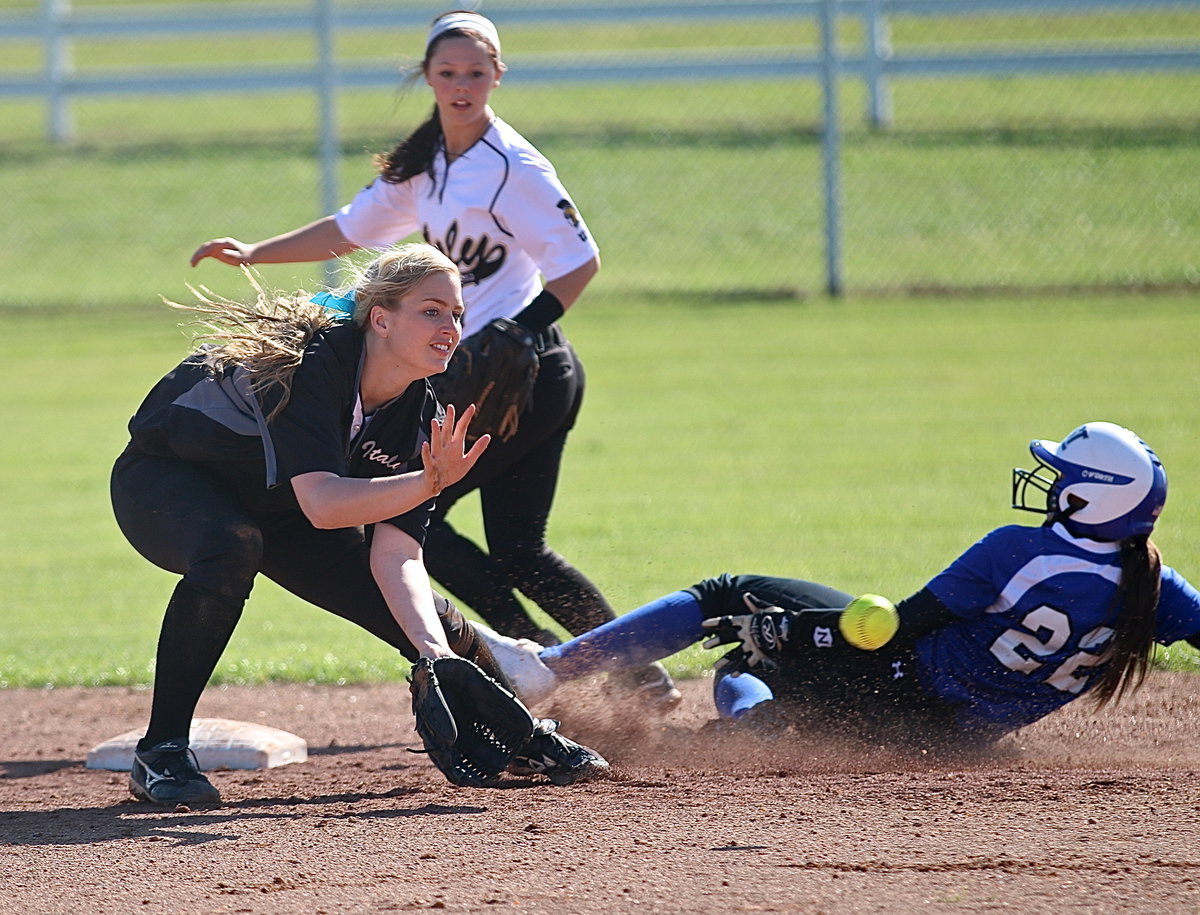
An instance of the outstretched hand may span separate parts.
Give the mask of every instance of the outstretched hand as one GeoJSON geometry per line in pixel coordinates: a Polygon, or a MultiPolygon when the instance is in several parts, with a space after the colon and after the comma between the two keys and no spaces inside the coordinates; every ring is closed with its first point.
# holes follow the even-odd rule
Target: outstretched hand
{"type": "Polygon", "coordinates": [[[245,266],[251,264],[251,246],[236,239],[229,237],[210,240],[201,245],[193,254],[190,263],[193,268],[203,259],[209,257],[233,266],[245,266]]]}
{"type": "Polygon", "coordinates": [[[422,444],[422,461],[434,496],[438,495],[444,488],[462,479],[476,463],[490,442],[492,436],[484,434],[469,449],[464,451],[468,427],[475,414],[474,404],[467,407],[456,423],[455,407],[451,404],[446,407],[444,421],[433,420],[430,441],[422,444]]]}

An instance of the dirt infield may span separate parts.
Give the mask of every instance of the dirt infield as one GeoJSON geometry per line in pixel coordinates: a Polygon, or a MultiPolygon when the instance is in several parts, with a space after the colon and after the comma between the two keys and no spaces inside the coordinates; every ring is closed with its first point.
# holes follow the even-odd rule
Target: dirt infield
{"type": "Polygon", "coordinates": [[[799,735],[778,741],[732,742],[703,728],[711,713],[707,681],[686,682],[684,707],[665,722],[637,727],[604,703],[597,684],[582,684],[556,708],[568,733],[602,750],[615,765],[611,782],[563,788],[517,780],[499,789],[453,789],[417,754],[404,686],[227,688],[207,692],[197,714],[264,723],[297,733],[309,741],[309,761],[264,771],[224,771],[212,775],[227,803],[216,810],[165,811],[131,800],[121,774],[84,769],[86,750],[116,733],[143,726],[149,693],[123,690],[0,691],[0,911],[16,913],[118,912],[255,913],[393,912],[413,910],[587,912],[1200,912],[1200,677],[1156,674],[1134,700],[1092,718],[1082,702],[1021,733],[992,758],[968,763],[891,754],[881,749],[799,735]]]}

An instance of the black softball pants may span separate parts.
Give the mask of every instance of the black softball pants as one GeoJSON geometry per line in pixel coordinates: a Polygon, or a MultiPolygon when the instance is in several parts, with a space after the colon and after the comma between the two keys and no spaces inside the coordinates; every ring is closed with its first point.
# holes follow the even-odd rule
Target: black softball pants
{"type": "Polygon", "coordinates": [[[513,590],[518,590],[574,635],[583,632],[616,617],[610,605],[592,582],[547,544],[546,533],[567,438],[581,408],[585,385],[583,364],[556,324],[539,334],[539,372],[530,408],[521,416],[517,433],[507,441],[494,438],[475,467],[458,483],[445,489],[439,498],[425,542],[426,564],[432,576],[452,595],[505,635],[544,641],[541,630],[530,618],[513,590]],[[486,552],[451,526],[445,515],[459,499],[478,489],[487,548],[486,552]]]}
{"type": "MultiPolygon", "coordinates": [[[[209,469],[172,458],[147,455],[131,447],[116,460],[110,483],[113,509],[122,532],[139,553],[160,568],[181,575],[166,610],[158,642],[151,719],[143,749],[163,740],[187,735],[196,705],[236,626],[259,572],[304,600],[362,627],[413,661],[418,654],[389,610],[370,570],[369,548],[362,528],[317,530],[300,511],[261,513],[247,509],[231,484],[209,469]]],[[[450,602],[435,594],[435,603],[456,653],[469,657],[474,634],[450,602]]]]}

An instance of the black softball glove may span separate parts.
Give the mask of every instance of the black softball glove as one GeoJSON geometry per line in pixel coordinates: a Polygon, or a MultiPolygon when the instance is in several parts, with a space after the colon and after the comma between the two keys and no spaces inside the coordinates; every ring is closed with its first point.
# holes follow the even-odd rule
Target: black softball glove
{"type": "Polygon", "coordinates": [[[441,658],[433,660],[423,658],[414,664],[410,679],[410,689],[417,731],[431,760],[453,785],[476,787],[494,784],[512,760],[514,754],[530,741],[535,725],[533,717],[521,702],[473,663],[462,658],[441,658]]]}
{"type": "Polygon", "coordinates": [[[445,372],[429,378],[435,393],[442,405],[453,404],[459,413],[473,403],[477,409],[467,435],[468,445],[486,433],[506,441],[516,434],[521,416],[530,404],[539,366],[534,334],[523,325],[506,318],[497,318],[480,331],[461,341],[445,372]]]}

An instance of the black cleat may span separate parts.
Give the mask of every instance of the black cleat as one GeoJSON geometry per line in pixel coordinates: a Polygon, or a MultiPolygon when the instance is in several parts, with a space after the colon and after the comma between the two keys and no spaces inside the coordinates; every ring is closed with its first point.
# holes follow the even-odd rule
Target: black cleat
{"type": "Polygon", "coordinates": [[[553,719],[538,719],[533,735],[513,758],[506,771],[518,775],[545,775],[554,784],[559,786],[606,777],[611,773],[608,762],[595,751],[574,742],[557,733],[559,722],[553,719]]]}
{"type": "Polygon", "coordinates": [[[220,803],[220,794],[199,769],[194,753],[189,748],[187,738],[178,738],[158,743],[149,750],[141,751],[135,750],[129,784],[130,792],[139,799],[164,806],[189,805],[215,805],[220,803]]]}

